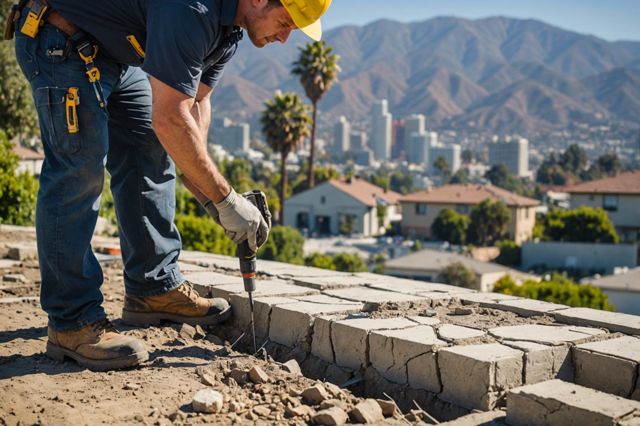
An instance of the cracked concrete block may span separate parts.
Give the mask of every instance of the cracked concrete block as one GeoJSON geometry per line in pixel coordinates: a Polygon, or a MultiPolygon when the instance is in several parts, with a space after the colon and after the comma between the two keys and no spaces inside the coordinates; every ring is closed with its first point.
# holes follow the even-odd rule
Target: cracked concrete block
{"type": "MultiPolygon", "coordinates": [[[[254,292],[254,298],[259,296],[268,297],[280,296],[287,297],[319,294],[319,291],[299,286],[292,285],[280,280],[267,279],[265,280],[256,280],[256,289],[254,292]]],[[[227,299],[233,294],[239,294],[246,293],[242,279],[237,276],[237,282],[232,284],[227,284],[211,286],[210,293],[210,297],[221,297],[227,299]]]]}
{"type": "Polygon", "coordinates": [[[582,326],[600,327],[605,328],[612,332],[619,332],[632,335],[640,335],[640,316],[599,310],[588,308],[571,308],[554,313],[556,320],[560,322],[582,326]]]}
{"type": "Polygon", "coordinates": [[[532,384],[557,378],[569,381],[573,380],[573,364],[569,346],[549,346],[531,342],[521,341],[516,341],[512,342],[504,342],[504,344],[524,352],[524,384],[532,384]]]}
{"type": "Polygon", "coordinates": [[[467,327],[449,324],[444,324],[437,328],[437,333],[440,338],[444,340],[449,341],[456,343],[466,340],[482,338],[485,334],[484,330],[479,330],[467,327]]]}
{"type": "Polygon", "coordinates": [[[408,304],[412,302],[418,302],[426,299],[425,297],[394,292],[359,287],[357,288],[348,288],[328,290],[324,291],[325,294],[343,299],[348,300],[379,305],[386,303],[408,304]]]}
{"type": "Polygon", "coordinates": [[[606,334],[606,332],[600,329],[572,326],[527,324],[524,325],[497,327],[488,330],[489,334],[499,339],[517,341],[526,341],[550,345],[561,345],[569,343],[581,343],[592,339],[594,336],[606,334]]]}
{"type": "Polygon", "coordinates": [[[362,309],[362,303],[348,302],[343,300],[321,295],[299,297],[297,303],[274,306],[271,313],[271,320],[269,334],[270,339],[275,342],[286,346],[293,347],[299,345],[306,351],[310,350],[312,326],[315,316],[358,312],[362,309]]]}
{"type": "Polygon", "coordinates": [[[238,258],[234,257],[220,255],[201,252],[181,252],[180,259],[192,263],[208,268],[214,268],[240,272],[238,258]]]}
{"type": "Polygon", "coordinates": [[[471,304],[478,303],[480,306],[488,308],[497,308],[497,302],[504,300],[520,300],[521,298],[515,296],[498,293],[486,292],[477,292],[475,293],[467,293],[459,295],[459,298],[463,304],[471,304]]]}
{"type": "Polygon", "coordinates": [[[551,313],[570,308],[569,306],[530,299],[520,299],[516,300],[502,300],[497,302],[496,308],[505,311],[513,312],[525,317],[537,316],[551,313]]]}
{"type": "Polygon", "coordinates": [[[183,274],[184,278],[191,283],[196,291],[203,297],[210,297],[211,287],[219,285],[232,284],[243,281],[241,277],[234,276],[208,271],[201,271],[199,272],[192,272],[183,274]]]}
{"type": "MultiPolygon", "coordinates": [[[[408,382],[407,371],[407,364],[411,359],[427,353],[434,352],[439,348],[444,347],[448,344],[437,338],[434,329],[429,326],[419,325],[415,327],[397,330],[386,330],[372,331],[369,336],[369,355],[372,366],[385,378],[394,383],[403,384],[408,382]]],[[[434,383],[438,380],[437,376],[429,378],[434,383]]],[[[434,366],[429,366],[430,372],[434,366]]]]}
{"type": "Polygon", "coordinates": [[[400,316],[395,318],[381,319],[371,319],[367,318],[355,319],[348,319],[334,322],[331,328],[331,339],[333,343],[333,351],[335,354],[335,361],[337,365],[354,369],[355,370],[366,367],[369,362],[367,348],[368,350],[368,334],[373,330],[392,330],[415,327],[416,323],[400,316]]]}
{"type": "Polygon", "coordinates": [[[322,360],[333,364],[335,361],[333,345],[331,337],[331,329],[333,321],[339,317],[333,316],[320,316],[315,318],[313,325],[313,333],[311,345],[311,353],[322,360]]]}
{"type": "Polygon", "coordinates": [[[510,388],[522,385],[523,367],[523,352],[497,343],[491,344],[460,346],[438,350],[438,362],[443,389],[440,398],[468,409],[492,410],[496,407],[498,399],[510,388]]]}
{"type": "Polygon", "coordinates": [[[474,291],[460,287],[444,284],[392,278],[387,281],[380,281],[371,283],[366,287],[382,290],[408,294],[420,295],[424,293],[435,293],[452,294],[471,293],[474,291]]]}
{"type": "Polygon", "coordinates": [[[354,287],[363,287],[368,281],[368,280],[345,273],[326,271],[325,269],[325,276],[315,276],[311,277],[301,276],[294,276],[293,279],[296,285],[298,285],[320,290],[354,287]]]}
{"type": "Polygon", "coordinates": [[[436,394],[440,392],[442,388],[438,370],[437,357],[436,352],[432,352],[428,353],[422,354],[410,359],[407,363],[407,379],[410,387],[416,389],[422,389],[436,394]]]}
{"type": "MultiPolygon", "coordinates": [[[[254,299],[254,315],[256,334],[259,339],[263,339],[269,336],[270,320],[271,311],[273,306],[278,305],[299,303],[296,300],[282,297],[259,297],[254,299]]],[[[249,299],[246,294],[234,294],[230,296],[230,302],[233,312],[232,323],[236,329],[243,331],[248,331],[250,323],[250,308],[249,299]]]]}
{"type": "MultiPolygon", "coordinates": [[[[628,398],[632,396],[636,389],[636,384],[640,359],[640,339],[628,336],[604,341],[582,344],[573,348],[575,367],[575,382],[580,385],[596,389],[608,393],[628,398]]],[[[636,394],[634,399],[639,399],[640,395],[636,394]]]]}
{"type": "Polygon", "coordinates": [[[411,316],[406,318],[418,324],[434,326],[440,324],[440,320],[434,317],[415,316],[411,316]]]}
{"type": "Polygon", "coordinates": [[[637,425],[640,420],[640,402],[625,399],[595,390],[559,380],[551,380],[544,382],[513,389],[507,394],[507,423],[512,426],[564,426],[609,425],[620,426],[627,425],[637,425]]]}

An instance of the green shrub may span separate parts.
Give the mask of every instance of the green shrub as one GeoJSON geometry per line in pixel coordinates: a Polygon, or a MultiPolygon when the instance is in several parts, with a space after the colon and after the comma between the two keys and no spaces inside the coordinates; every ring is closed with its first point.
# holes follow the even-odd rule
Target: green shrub
{"type": "Polygon", "coordinates": [[[511,277],[507,275],[496,282],[494,286],[494,291],[500,293],[566,305],[574,307],[584,307],[610,311],[615,311],[614,306],[609,303],[608,296],[599,289],[591,285],[585,284],[578,284],[567,278],[557,274],[548,281],[537,282],[530,280],[525,281],[522,285],[517,285],[511,277]]]}
{"type": "Polygon", "coordinates": [[[365,262],[358,254],[346,253],[339,253],[334,256],[333,262],[335,263],[336,270],[346,272],[364,272],[369,271],[365,262]]]}
{"type": "Polygon", "coordinates": [[[35,208],[37,196],[38,186],[37,180],[27,173],[15,173],[19,163],[19,158],[13,151],[12,145],[8,140],[4,132],[0,130],[0,223],[19,225],[33,225],[35,218],[35,208]]]}
{"type": "Polygon", "coordinates": [[[494,260],[498,263],[507,266],[519,266],[521,262],[521,249],[514,241],[510,240],[502,240],[497,243],[497,245],[500,250],[500,255],[494,260]]]}
{"type": "Polygon", "coordinates": [[[175,222],[180,232],[182,239],[183,248],[187,250],[193,250],[219,254],[226,255],[235,255],[235,244],[224,234],[224,230],[209,217],[200,217],[192,215],[177,215],[175,222]]]}
{"type": "Polygon", "coordinates": [[[475,273],[461,263],[459,262],[453,262],[442,269],[438,275],[437,280],[444,283],[460,287],[472,289],[477,289],[477,279],[475,273]]]}
{"type": "Polygon", "coordinates": [[[304,261],[305,265],[308,266],[331,270],[337,270],[333,260],[333,257],[328,255],[324,255],[316,252],[306,257],[304,261]]]}
{"type": "Polygon", "coordinates": [[[304,239],[300,232],[295,228],[284,226],[274,226],[271,231],[268,241],[264,245],[258,252],[258,257],[262,259],[270,260],[301,265],[304,265],[304,253],[303,251],[304,239]]]}

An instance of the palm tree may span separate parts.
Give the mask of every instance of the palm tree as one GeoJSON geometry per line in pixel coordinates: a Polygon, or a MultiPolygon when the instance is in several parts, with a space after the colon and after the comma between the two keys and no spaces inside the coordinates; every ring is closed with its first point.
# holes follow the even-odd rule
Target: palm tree
{"type": "Polygon", "coordinates": [[[278,91],[271,100],[265,101],[265,109],[262,113],[261,118],[262,131],[269,146],[275,151],[280,153],[281,159],[280,172],[281,176],[279,192],[280,203],[279,224],[283,224],[284,212],[284,201],[287,183],[286,161],[289,154],[299,146],[305,138],[309,136],[311,120],[308,113],[308,107],[296,93],[286,93],[282,94],[278,91]]]}
{"type": "Polygon", "coordinates": [[[314,168],[315,138],[317,118],[317,104],[323,96],[337,80],[337,76],[341,70],[337,63],[340,58],[337,54],[332,54],[332,48],[326,46],[322,40],[318,42],[309,43],[304,47],[299,47],[300,53],[299,59],[292,64],[292,74],[298,76],[307,96],[310,100],[312,105],[312,124],[310,144],[310,153],[308,173],[308,188],[314,187],[314,168]]]}

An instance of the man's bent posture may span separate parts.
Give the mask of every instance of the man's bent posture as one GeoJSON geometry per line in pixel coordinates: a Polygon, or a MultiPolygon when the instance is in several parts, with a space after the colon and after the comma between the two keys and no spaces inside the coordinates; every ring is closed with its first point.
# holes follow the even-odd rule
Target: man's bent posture
{"type": "Polygon", "coordinates": [[[148,359],[148,352],[140,340],[119,334],[106,318],[100,287],[104,277],[90,245],[99,210],[105,166],[111,176],[111,187],[115,201],[123,259],[126,294],[123,312],[123,322],[143,326],[166,320],[205,325],[225,321],[232,314],[227,300],[200,298],[181,274],[177,263],[181,247],[180,236],[174,224],[176,165],[197,189],[215,203],[221,226],[236,243],[246,240],[255,251],[267,238],[268,228],[258,209],[233,190],[207,155],[206,142],[211,115],[210,96],[245,29],[254,46],[261,47],[276,41],[285,42],[293,29],[299,28],[317,40],[321,35],[319,18],[329,6],[331,0],[23,0],[14,10],[17,59],[33,90],[46,157],[41,174],[36,217],[37,238],[41,273],[41,303],[49,318],[47,354],[57,360],[67,356],[92,369],[102,370],[136,365],[148,359]]]}

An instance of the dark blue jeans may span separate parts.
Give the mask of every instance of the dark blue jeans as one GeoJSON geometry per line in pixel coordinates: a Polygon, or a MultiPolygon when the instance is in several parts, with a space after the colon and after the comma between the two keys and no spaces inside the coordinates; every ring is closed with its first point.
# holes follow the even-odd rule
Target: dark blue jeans
{"type": "Polygon", "coordinates": [[[138,68],[124,66],[113,62],[99,52],[95,62],[101,72],[101,83],[108,102],[107,112],[101,109],[85,71],[85,65],[73,48],[67,48],[67,35],[49,24],[44,25],[35,39],[20,34],[21,20],[16,36],[16,55],[22,70],[31,86],[39,120],[45,156],[41,174],[36,214],[37,241],[41,274],[41,305],[48,314],[50,325],[59,330],[77,329],[105,317],[100,289],[103,279],[101,268],[92,251],[90,243],[97,220],[103,186],[105,165],[111,176],[111,188],[115,202],[124,266],[124,280],[127,293],[140,296],[163,294],[184,282],[177,264],[181,246],[180,236],[174,223],[175,205],[175,166],[160,144],[151,126],[151,91],[147,75],[138,68]],[[65,109],[65,95],[71,86],[79,89],[78,121],[79,133],[68,133],[65,109]]]}

